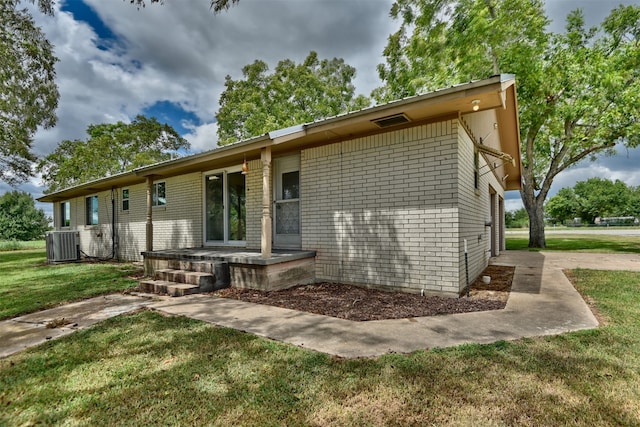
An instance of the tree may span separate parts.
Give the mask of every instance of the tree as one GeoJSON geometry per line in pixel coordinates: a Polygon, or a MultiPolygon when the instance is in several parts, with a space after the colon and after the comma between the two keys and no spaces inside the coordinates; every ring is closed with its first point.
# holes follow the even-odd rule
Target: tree
{"type": "MultiPolygon", "coordinates": [[[[56,124],[56,111],[59,95],[55,82],[55,71],[54,66],[57,59],[53,54],[53,46],[48,42],[40,28],[36,26],[32,17],[27,9],[19,9],[19,0],[0,0],[0,59],[0,155],[0,179],[12,185],[25,181],[32,173],[31,167],[35,157],[31,151],[33,137],[38,127],[49,128],[56,124]]],[[[52,1],[38,0],[38,7],[43,13],[52,14],[52,1]]]]}
{"type": "Polygon", "coordinates": [[[633,216],[640,218],[640,186],[631,189],[632,193],[630,205],[631,205],[631,211],[633,216]]]}
{"type": "Polygon", "coordinates": [[[528,227],[528,216],[526,210],[523,208],[512,211],[505,211],[505,226],[508,228],[521,228],[528,227]]]}
{"type": "Polygon", "coordinates": [[[596,217],[614,217],[637,216],[640,212],[637,205],[638,201],[638,190],[628,186],[620,180],[612,181],[608,179],[591,178],[585,181],[577,182],[573,188],[563,188],[554,196],[549,199],[545,208],[548,214],[558,222],[563,223],[574,218],[579,218],[588,223],[594,223],[596,217]]]}
{"type": "Polygon", "coordinates": [[[614,217],[631,216],[635,215],[633,208],[633,190],[628,187],[625,183],[619,180],[613,181],[607,179],[595,178],[590,179],[576,183],[574,189],[579,205],[578,215],[585,221],[593,223],[596,217],[614,217]]]}
{"type": "Polygon", "coordinates": [[[580,208],[580,203],[573,189],[565,187],[559,190],[557,194],[549,199],[546,204],[545,207],[547,213],[553,222],[563,224],[579,216],[580,208]]]}
{"type": "Polygon", "coordinates": [[[278,129],[336,115],[350,110],[363,108],[369,105],[369,99],[361,95],[354,98],[355,87],[352,83],[356,70],[338,58],[319,60],[316,52],[312,51],[300,65],[291,60],[283,60],[278,63],[273,73],[269,74],[267,64],[263,61],[257,60],[252,64],[246,65],[242,70],[244,78],[239,80],[233,80],[230,76],[226,76],[225,89],[220,98],[220,108],[217,115],[219,144],[225,144],[278,129]]]}
{"type": "Polygon", "coordinates": [[[396,0],[391,11],[392,17],[403,20],[400,29],[390,37],[384,52],[386,63],[380,65],[378,71],[386,85],[372,93],[378,101],[406,96],[500,73],[514,73],[517,77],[523,163],[523,187],[521,195],[530,220],[529,246],[544,248],[546,244],[544,230],[544,203],[554,179],[560,172],[582,160],[603,152],[611,152],[617,142],[636,147],[640,141],[640,6],[621,6],[613,10],[599,28],[586,29],[582,12],[577,10],[568,14],[566,32],[562,34],[553,34],[546,31],[548,23],[540,0],[396,0]]]}
{"type": "Polygon", "coordinates": [[[39,162],[36,170],[41,173],[43,182],[46,187],[45,194],[95,179],[116,174],[154,163],[178,157],[177,150],[190,148],[190,144],[184,139],[168,124],[160,124],[157,119],[138,116],[130,124],[123,123],[90,125],[87,129],[89,137],[87,141],[77,140],[63,140],[54,151],[39,162]]]}
{"type": "Polygon", "coordinates": [[[8,240],[29,241],[43,238],[44,234],[49,228],[50,218],[47,217],[42,209],[36,209],[34,200],[31,195],[25,192],[15,190],[7,193],[0,196],[0,240],[8,240]]]}

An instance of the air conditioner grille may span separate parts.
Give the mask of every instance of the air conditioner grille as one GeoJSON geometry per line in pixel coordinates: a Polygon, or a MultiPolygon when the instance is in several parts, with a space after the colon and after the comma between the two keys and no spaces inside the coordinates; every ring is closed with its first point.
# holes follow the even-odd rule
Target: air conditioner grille
{"type": "Polygon", "coordinates": [[[46,249],[48,262],[54,262],[75,261],[80,259],[79,232],[75,231],[55,231],[47,233],[46,238],[46,249]]]}

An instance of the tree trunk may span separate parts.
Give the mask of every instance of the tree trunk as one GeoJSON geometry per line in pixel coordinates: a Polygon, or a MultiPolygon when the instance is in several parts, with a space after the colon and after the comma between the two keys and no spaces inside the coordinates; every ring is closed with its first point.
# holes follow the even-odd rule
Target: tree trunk
{"type": "Polygon", "coordinates": [[[529,218],[529,248],[540,248],[542,249],[546,247],[546,243],[544,225],[544,197],[540,194],[536,195],[531,187],[532,186],[527,185],[526,175],[522,190],[520,191],[523,203],[529,218]]]}
{"type": "Polygon", "coordinates": [[[543,202],[541,202],[536,198],[531,208],[527,208],[527,212],[529,216],[529,239],[528,248],[545,248],[546,246],[544,215],[544,207],[543,202]]]}

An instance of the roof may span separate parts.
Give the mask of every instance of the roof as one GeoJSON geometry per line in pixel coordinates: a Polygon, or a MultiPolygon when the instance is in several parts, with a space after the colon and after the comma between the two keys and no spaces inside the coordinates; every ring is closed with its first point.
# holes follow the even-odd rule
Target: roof
{"type": "Polygon", "coordinates": [[[479,106],[478,112],[496,110],[496,120],[500,121],[500,150],[511,155],[517,161],[515,166],[507,165],[506,190],[521,188],[520,142],[515,83],[515,75],[501,74],[486,79],[473,81],[426,93],[304,124],[289,127],[203,152],[142,167],[126,172],[95,180],[48,194],[37,199],[42,202],[53,202],[144,182],[148,176],[163,178],[188,173],[215,169],[241,163],[245,160],[259,159],[261,148],[271,147],[273,155],[389,131],[450,118],[459,118],[465,115],[473,115],[475,103],[479,106]],[[381,128],[374,121],[396,115],[403,115],[410,121],[393,127],[381,128]]]}

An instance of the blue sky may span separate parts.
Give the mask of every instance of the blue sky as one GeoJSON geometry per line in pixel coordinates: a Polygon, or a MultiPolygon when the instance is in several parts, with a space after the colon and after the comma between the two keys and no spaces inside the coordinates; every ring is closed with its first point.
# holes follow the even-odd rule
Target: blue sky
{"type": "MultiPolygon", "coordinates": [[[[165,0],[164,5],[150,4],[139,10],[127,0],[59,0],[55,15],[51,18],[34,11],[34,17],[55,47],[55,52],[60,60],[57,65],[57,82],[61,96],[58,111],[58,124],[54,129],[37,132],[33,151],[38,155],[48,155],[63,139],[85,139],[85,128],[90,124],[132,120],[138,114],[153,116],[171,125],[190,141],[193,153],[214,148],[217,142],[215,117],[226,74],[240,79],[243,66],[257,59],[263,59],[273,68],[279,60],[287,58],[300,62],[313,49],[323,58],[340,57],[358,70],[355,81],[357,93],[368,94],[380,83],[375,66],[383,61],[382,52],[389,36],[399,26],[389,16],[392,0],[244,0],[224,14],[214,15],[209,9],[209,0],[165,0]]],[[[551,192],[593,176],[621,179],[631,185],[640,185],[640,149],[612,157],[602,157],[596,163],[585,162],[559,175],[551,192]]],[[[568,11],[582,6],[589,26],[598,24],[611,8],[619,3],[640,4],[640,0],[605,1],[601,0],[548,0],[546,7],[554,31],[561,31],[568,11]]],[[[19,187],[37,197],[42,194],[39,179],[34,180],[19,187]]],[[[521,204],[519,192],[507,192],[507,209],[519,208],[521,204]]],[[[11,189],[0,181],[0,194],[11,189]]],[[[49,215],[52,207],[44,203],[43,207],[49,215]]]]}

